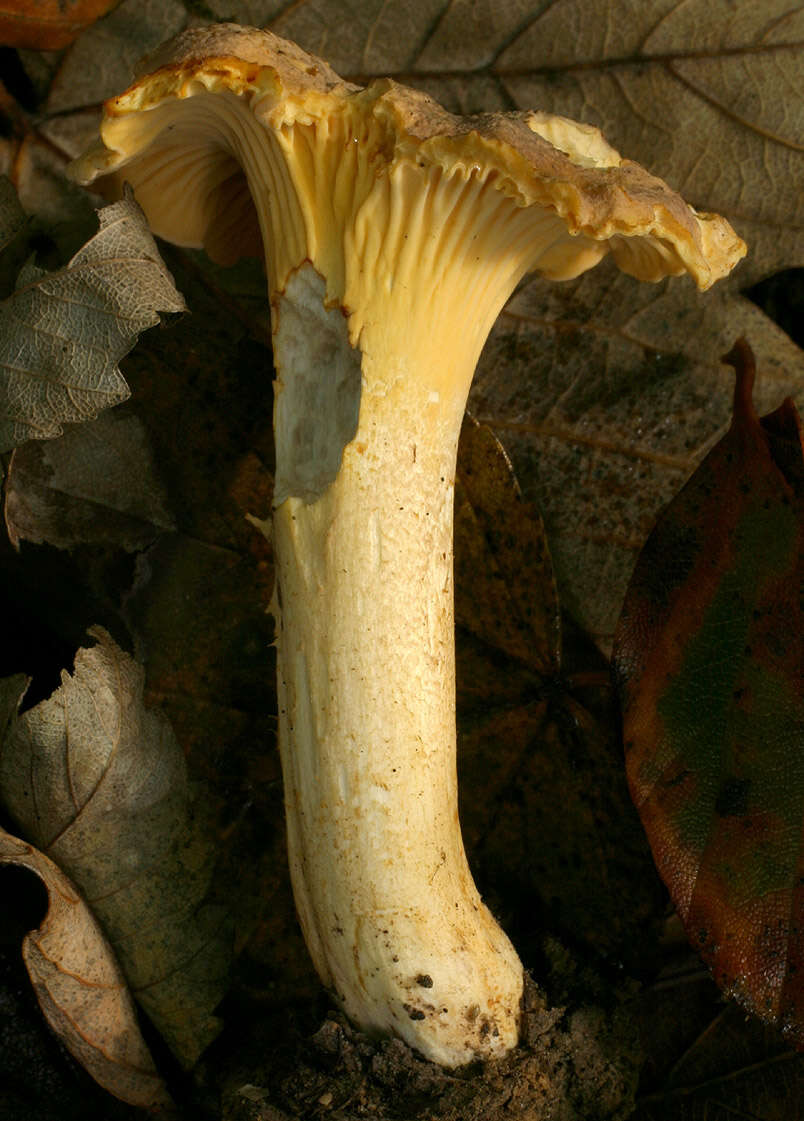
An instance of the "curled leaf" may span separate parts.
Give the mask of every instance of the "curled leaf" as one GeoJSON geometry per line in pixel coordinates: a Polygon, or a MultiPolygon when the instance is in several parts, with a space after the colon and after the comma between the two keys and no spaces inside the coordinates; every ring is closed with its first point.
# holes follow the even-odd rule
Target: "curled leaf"
{"type": "Polygon", "coordinates": [[[19,275],[14,293],[0,305],[0,451],[6,451],[27,439],[59,436],[62,424],[87,420],[129,396],[128,388],[116,364],[129,351],[141,331],[159,322],[159,312],[181,312],[185,305],[160,257],[141,211],[129,191],[124,199],[98,211],[100,231],[77,252],[65,267],[49,274],[28,261],[19,275]]]}
{"type": "Polygon", "coordinates": [[[655,859],[690,938],[712,969],[718,984],[764,1020],[776,1022],[804,1049],[804,859],[802,855],[804,768],[804,458],[799,418],[790,400],[761,421],[752,407],[753,355],[742,342],[724,359],[738,369],[731,428],[664,513],[643,550],[630,586],[616,636],[614,660],[623,699],[626,763],[631,791],[651,843],[655,859]]]}
{"type": "Polygon", "coordinates": [[[49,902],[47,913],[40,927],[24,936],[23,957],[43,1013],[56,1035],[98,1083],[121,1100],[147,1109],[167,1105],[171,1100],[139,1030],[134,1005],[118,962],[96,919],[68,877],[44,854],[0,828],[0,865],[15,864],[28,869],[39,877],[46,888],[49,902]]]}
{"type": "Polygon", "coordinates": [[[207,900],[214,863],[214,844],[199,802],[192,797],[183,756],[167,720],[143,706],[143,670],[101,630],[95,630],[96,646],[77,652],[73,675],[63,673],[61,687],[49,698],[13,721],[0,750],[0,797],[23,834],[72,877],[111,940],[132,991],[183,1065],[191,1066],[220,1029],[213,1010],[225,992],[230,949],[228,916],[207,900]]]}

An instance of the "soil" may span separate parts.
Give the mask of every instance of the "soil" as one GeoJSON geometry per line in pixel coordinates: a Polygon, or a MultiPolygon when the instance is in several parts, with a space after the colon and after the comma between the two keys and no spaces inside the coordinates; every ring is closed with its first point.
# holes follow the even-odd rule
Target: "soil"
{"type": "Polygon", "coordinates": [[[570,1121],[574,1119],[615,1121],[631,1114],[642,1055],[627,1000],[610,1009],[591,1005],[551,1007],[538,987],[529,980],[523,1003],[523,1045],[505,1060],[448,1071],[419,1057],[399,1039],[372,1040],[351,1028],[341,1016],[332,1012],[310,1039],[290,1038],[285,1048],[266,1047],[270,1058],[257,1066],[249,1059],[231,1073],[224,1097],[224,1121],[360,1121],[520,1121],[570,1121]]]}

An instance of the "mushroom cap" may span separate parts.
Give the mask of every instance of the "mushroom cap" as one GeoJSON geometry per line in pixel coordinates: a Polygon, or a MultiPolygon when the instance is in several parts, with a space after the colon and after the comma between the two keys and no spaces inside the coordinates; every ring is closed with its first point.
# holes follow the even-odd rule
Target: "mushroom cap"
{"type": "MultiPolygon", "coordinates": [[[[622,158],[596,128],[542,112],[497,113],[463,117],[452,115],[426,94],[381,78],[362,88],[343,81],[327,63],[268,31],[223,24],[186,31],[143,61],[137,81],[121,95],[106,102],[100,141],[71,165],[71,176],[84,183],[106,179],[106,192],[118,192],[124,178],[130,180],[155,232],[183,246],[204,247],[225,263],[259,244],[255,215],[229,139],[216,146],[206,134],[198,149],[188,142],[178,145],[183,115],[200,140],[199,112],[183,113],[202,94],[225,94],[280,140],[298,124],[323,134],[335,119],[345,124],[346,136],[363,144],[375,179],[402,162],[492,184],[522,208],[537,207],[561,218],[566,234],[538,253],[530,267],[553,279],[571,279],[610,252],[621,269],[639,279],[653,281],[687,272],[702,290],[727,274],[745,253],[747,247],[720,215],[697,212],[666,184],[634,162],[622,158]]],[[[281,190],[274,186],[274,197],[282,207],[281,190]]]]}

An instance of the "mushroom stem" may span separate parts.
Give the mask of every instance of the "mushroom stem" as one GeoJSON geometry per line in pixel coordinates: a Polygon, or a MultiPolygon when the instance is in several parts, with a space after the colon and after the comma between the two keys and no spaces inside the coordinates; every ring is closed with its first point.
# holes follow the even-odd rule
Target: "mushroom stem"
{"type": "MultiPolygon", "coordinates": [[[[452,553],[453,487],[458,436],[474,360],[444,390],[444,360],[437,364],[439,338],[434,340],[431,368],[408,369],[409,355],[384,352],[380,362],[364,351],[359,426],[345,449],[336,478],[314,502],[290,496],[274,509],[273,536],[277,568],[280,749],[282,757],[292,882],[305,938],[320,976],[338,996],[348,1016],[364,1029],[397,1033],[432,1060],[451,1066],[503,1052],[516,1044],[523,972],[515,951],[480,899],[467,865],[458,820],[455,738],[455,688],[452,553]]],[[[282,327],[275,346],[278,374],[283,379],[282,327]]],[[[293,473],[293,466],[278,461],[277,476],[293,473]]],[[[291,300],[302,286],[293,284],[283,298],[291,300]]],[[[419,338],[417,324],[408,321],[409,332],[419,338]]]]}

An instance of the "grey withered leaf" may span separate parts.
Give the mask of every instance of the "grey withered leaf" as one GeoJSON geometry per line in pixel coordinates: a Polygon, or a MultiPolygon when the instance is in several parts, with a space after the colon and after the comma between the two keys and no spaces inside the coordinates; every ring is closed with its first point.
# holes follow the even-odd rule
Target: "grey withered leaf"
{"type": "Polygon", "coordinates": [[[161,259],[141,211],[129,191],[124,199],[98,211],[100,230],[59,270],[46,273],[29,260],[20,272],[14,293],[0,304],[0,453],[28,439],[59,436],[63,423],[90,420],[102,410],[125,399],[130,392],[116,364],[130,350],[141,331],[159,322],[159,312],[180,312],[186,307],[161,259]]]}
{"type": "Polygon", "coordinates": [[[225,992],[231,946],[229,917],[208,899],[215,855],[213,838],[205,820],[202,804],[190,788],[184,757],[167,720],[159,712],[146,710],[143,701],[144,670],[99,627],[90,632],[98,644],[77,653],[73,673],[62,672],[62,684],[51,697],[12,720],[0,749],[0,797],[22,836],[46,854],[75,882],[113,946],[132,991],[181,1063],[190,1067],[220,1029],[213,1010],[225,992]]]}
{"type": "Polygon", "coordinates": [[[139,1029],[134,1004],[117,960],[96,919],[68,877],[40,851],[0,828],[0,866],[10,864],[24,867],[39,877],[48,892],[48,910],[40,926],[25,935],[22,946],[23,958],[43,1014],[59,1039],[100,1085],[125,1102],[144,1108],[156,1108],[168,1104],[170,1099],[139,1029]]]}

